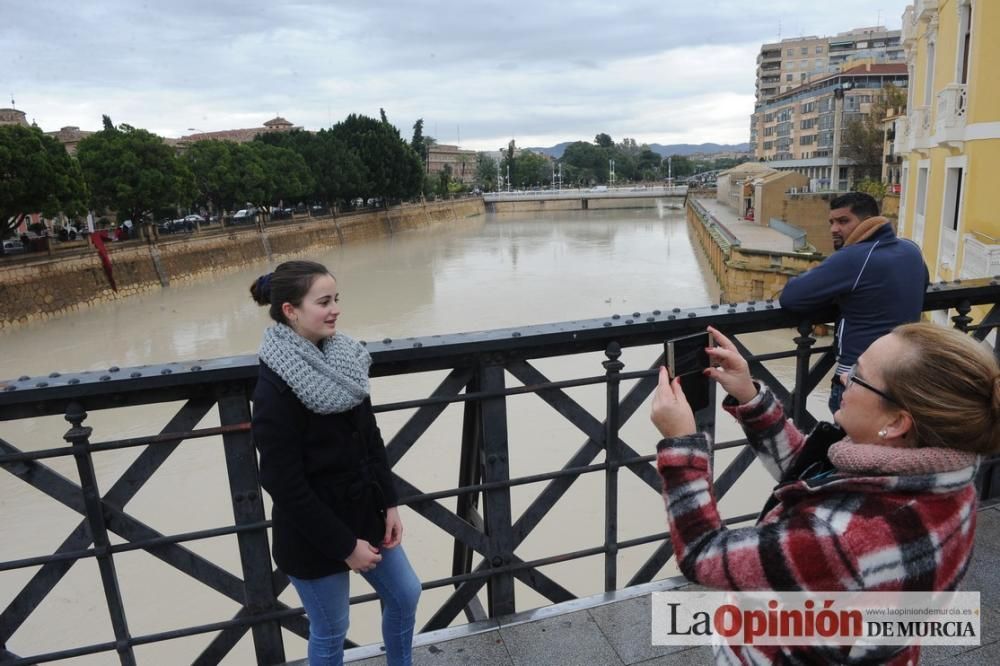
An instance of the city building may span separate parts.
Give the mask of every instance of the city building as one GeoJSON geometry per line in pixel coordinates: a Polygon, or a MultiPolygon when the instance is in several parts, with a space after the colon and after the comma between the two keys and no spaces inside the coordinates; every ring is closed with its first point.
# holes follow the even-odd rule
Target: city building
{"type": "Polygon", "coordinates": [[[779,94],[759,106],[753,116],[754,134],[760,139],[755,148],[754,158],[777,170],[793,170],[810,177],[810,189],[846,190],[850,188],[856,176],[853,162],[843,156],[843,129],[850,121],[863,118],[886,86],[907,87],[907,67],[904,63],[892,64],[866,62],[854,65],[837,73],[823,76],[779,94]]]}
{"type": "Polygon", "coordinates": [[[175,140],[171,139],[165,140],[170,144],[181,150],[192,143],[199,141],[212,140],[220,140],[238,143],[247,143],[252,141],[259,135],[271,132],[283,132],[303,128],[295,126],[289,121],[279,116],[265,122],[261,127],[204,132],[187,135],[175,140]]]}
{"type": "Polygon", "coordinates": [[[777,172],[776,170],[762,163],[756,162],[747,162],[720,172],[716,180],[716,201],[734,210],[739,216],[744,217],[753,209],[753,188],[750,184],[755,177],[777,172]]]}
{"type": "Polygon", "coordinates": [[[991,276],[1000,273],[1000,218],[997,213],[996,177],[1000,170],[1000,88],[995,83],[995,66],[1000,65],[1000,3],[983,0],[920,0],[904,11],[902,28],[911,82],[906,115],[895,119],[894,153],[902,155],[899,232],[920,245],[933,281],[991,276]]]}
{"type": "Polygon", "coordinates": [[[779,42],[763,44],[757,59],[756,104],[759,105],[810,80],[837,72],[852,61],[862,59],[873,59],[880,62],[903,62],[904,58],[900,30],[888,30],[881,25],[854,29],[831,37],[817,37],[813,36],[785,39],[779,42]]]}
{"type": "Polygon", "coordinates": [[[14,125],[31,126],[27,121],[26,114],[23,112],[14,108],[4,108],[0,110],[0,126],[5,125],[14,125]]]}
{"type": "Polygon", "coordinates": [[[477,151],[460,149],[457,145],[433,144],[427,148],[427,172],[432,175],[444,171],[446,166],[450,167],[452,179],[467,184],[473,184],[476,178],[477,158],[477,151]]]}

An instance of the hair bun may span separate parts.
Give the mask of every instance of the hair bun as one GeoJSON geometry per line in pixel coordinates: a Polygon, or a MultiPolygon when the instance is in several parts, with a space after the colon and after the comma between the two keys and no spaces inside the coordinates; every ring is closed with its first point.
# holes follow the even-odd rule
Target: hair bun
{"type": "Polygon", "coordinates": [[[273,272],[259,276],[252,284],[250,290],[253,299],[260,305],[269,305],[271,293],[271,279],[273,272]]]}

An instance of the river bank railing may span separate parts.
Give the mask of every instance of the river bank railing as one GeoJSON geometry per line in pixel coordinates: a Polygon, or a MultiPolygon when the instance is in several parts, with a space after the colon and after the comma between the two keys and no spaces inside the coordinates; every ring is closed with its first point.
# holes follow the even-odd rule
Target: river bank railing
{"type": "MultiPolygon", "coordinates": [[[[305,638],[309,627],[301,608],[288,606],[277,599],[289,582],[271,563],[267,518],[250,431],[251,397],[257,374],[256,357],[244,356],[192,362],[0,381],[0,422],[61,415],[70,423],[65,445],[42,448],[0,440],[0,468],[78,514],[81,521],[54,552],[0,563],[0,573],[37,569],[12,600],[0,600],[0,663],[14,665],[43,663],[98,653],[114,654],[120,664],[137,664],[135,647],[186,637],[205,635],[205,645],[194,664],[218,664],[249,631],[258,665],[285,662],[282,628],[305,638]],[[221,437],[234,524],[211,529],[164,535],[127,511],[127,505],[183,441],[221,437]],[[137,635],[130,631],[115,561],[119,554],[141,550],[238,604],[240,611],[214,622],[137,635]],[[17,654],[16,634],[77,561],[96,560],[114,639],[37,654],[17,654]],[[184,401],[156,434],[100,442],[85,421],[92,411],[184,401]],[[238,576],[188,548],[186,543],[235,534],[241,570],[238,576]],[[93,455],[132,447],[140,453],[109,488],[99,487],[93,455]],[[72,457],[79,479],[73,481],[46,464],[49,459],[72,457]],[[219,427],[196,427],[212,409],[218,409],[219,427]]],[[[445,370],[446,376],[428,396],[376,406],[376,412],[413,411],[406,422],[385,445],[392,466],[421,445],[429,428],[451,403],[464,405],[460,430],[454,434],[457,487],[425,493],[409,479],[396,475],[402,502],[446,534],[452,545],[452,576],[422,582],[424,589],[446,588],[451,592],[423,626],[423,631],[447,627],[463,614],[469,622],[518,612],[514,581],[519,581],[555,604],[578,596],[543,572],[546,566],[594,556],[603,557],[603,585],[606,592],[655,580],[673,554],[667,531],[626,539],[619,537],[619,485],[623,474],[635,475],[650,492],[650,507],[659,508],[660,482],[651,453],[656,438],[651,426],[646,441],[627,443],[620,432],[655,388],[663,340],[715,326],[730,336],[750,359],[753,375],[770,385],[800,428],[810,429],[816,422],[805,401],[835,364],[831,347],[817,347],[812,324],[833,320],[831,311],[806,318],[782,311],[774,301],[751,302],[686,309],[677,308],[545,325],[367,343],[374,359],[373,377],[445,370]],[[581,443],[560,468],[512,478],[508,434],[510,397],[532,393],[580,432],[581,443]],[[604,475],[604,540],[587,548],[523,560],[517,550],[582,475],[604,475]],[[580,378],[552,382],[536,365],[539,359],[604,352],[601,369],[580,367],[580,378]],[[789,351],[752,355],[739,338],[745,333],[795,328],[789,351]],[[605,408],[592,412],[567,393],[567,388],[603,385],[605,408]],[[656,547],[639,568],[623,573],[618,561],[621,550],[652,544],[656,547]],[[540,492],[518,516],[512,511],[511,490],[529,484],[543,484],[540,492]],[[795,360],[794,386],[785,386],[763,364],[783,357],[795,360]],[[622,349],[655,345],[644,367],[625,370],[622,349]],[[457,497],[454,511],[440,501],[457,497]],[[485,586],[487,602],[483,606],[478,595],[485,586]]],[[[1000,323],[1000,282],[999,278],[935,284],[928,289],[925,311],[948,310],[954,326],[983,341],[1000,323]],[[991,306],[979,325],[972,326],[972,308],[991,306]]],[[[715,495],[722,499],[755,458],[744,439],[717,443],[715,450],[737,449],[735,457],[715,478],[715,495]]],[[[978,482],[982,500],[1000,497],[1000,466],[993,458],[982,465],[978,482]]],[[[715,433],[715,394],[710,407],[695,414],[699,428],[715,433]]],[[[725,517],[726,524],[747,523],[757,512],[725,517]]],[[[352,604],[374,601],[371,594],[352,597],[352,604]]],[[[4,539],[18,538],[5,529],[4,539]]]]}

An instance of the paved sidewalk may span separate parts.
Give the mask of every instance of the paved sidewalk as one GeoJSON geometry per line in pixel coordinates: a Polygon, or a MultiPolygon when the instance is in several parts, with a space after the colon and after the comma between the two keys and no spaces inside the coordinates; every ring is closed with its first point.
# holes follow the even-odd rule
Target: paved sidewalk
{"type": "MultiPolygon", "coordinates": [[[[669,579],[608,594],[558,604],[500,619],[419,635],[415,641],[414,664],[426,666],[493,665],[531,666],[540,665],[689,666],[712,663],[710,647],[655,647],[651,645],[650,592],[684,586],[684,579],[669,579]]],[[[922,651],[921,665],[979,666],[985,664],[1000,664],[1000,553],[1000,504],[978,511],[975,553],[972,564],[963,583],[963,589],[981,592],[983,638],[981,646],[929,647],[922,651]]],[[[386,663],[378,645],[349,649],[346,661],[365,666],[380,666],[386,663]]],[[[306,666],[305,661],[297,661],[293,666],[306,666]]]]}
{"type": "Polygon", "coordinates": [[[747,249],[794,252],[794,245],[792,238],[769,227],[740,219],[734,210],[720,203],[714,198],[697,198],[698,202],[721,224],[740,240],[740,247],[747,249]]]}

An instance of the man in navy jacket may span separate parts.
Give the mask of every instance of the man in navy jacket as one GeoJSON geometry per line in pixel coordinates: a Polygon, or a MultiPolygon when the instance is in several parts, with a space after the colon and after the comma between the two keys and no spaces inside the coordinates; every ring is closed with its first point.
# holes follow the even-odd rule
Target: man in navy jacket
{"type": "Polygon", "coordinates": [[[836,337],[837,365],[829,402],[831,413],[838,411],[844,388],[838,377],[847,372],[872,342],[900,324],[919,319],[929,278],[919,247],[911,240],[897,238],[889,220],[880,216],[877,202],[869,194],[851,192],[831,199],[829,220],[835,252],[814,268],[789,280],[779,299],[781,306],[787,310],[804,312],[835,304],[840,312],[836,337]]]}

